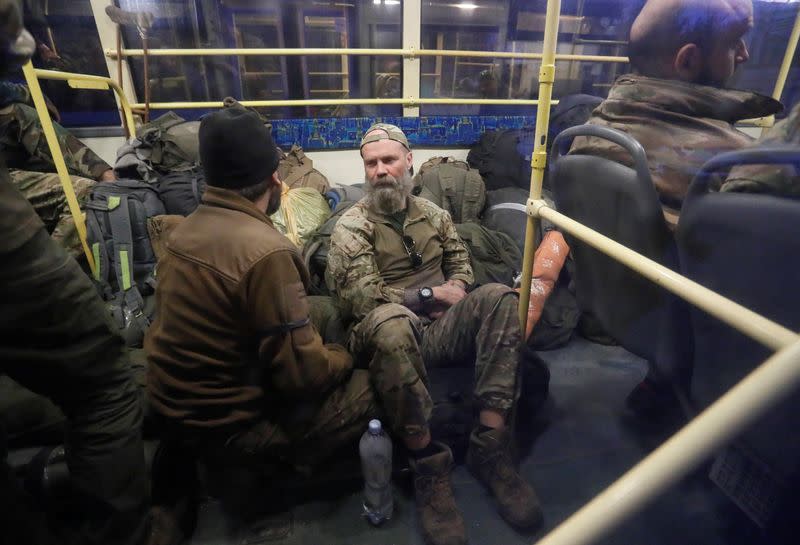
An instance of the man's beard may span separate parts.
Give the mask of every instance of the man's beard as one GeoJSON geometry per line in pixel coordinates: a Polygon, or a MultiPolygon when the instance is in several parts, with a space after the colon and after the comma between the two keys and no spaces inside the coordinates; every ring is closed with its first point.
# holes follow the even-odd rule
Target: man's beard
{"type": "Polygon", "coordinates": [[[278,189],[274,189],[272,195],[271,195],[267,205],[266,214],[270,216],[278,211],[280,207],[281,203],[281,188],[276,188],[278,189]]]}
{"type": "Polygon", "coordinates": [[[379,181],[379,185],[374,185],[367,177],[365,186],[366,194],[366,202],[369,208],[375,212],[388,215],[394,214],[405,208],[407,199],[411,193],[413,188],[413,181],[410,172],[406,171],[399,179],[389,175],[379,181]]]}

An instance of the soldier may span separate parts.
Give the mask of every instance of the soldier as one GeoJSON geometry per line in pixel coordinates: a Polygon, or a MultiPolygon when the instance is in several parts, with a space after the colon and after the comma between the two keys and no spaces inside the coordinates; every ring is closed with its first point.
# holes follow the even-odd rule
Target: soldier
{"type": "MultiPolygon", "coordinates": [[[[634,73],[618,78],[605,101],[594,111],[588,123],[612,127],[629,134],[641,143],[646,151],[652,177],[669,225],[674,228],[689,184],[699,168],[714,155],[748,146],[753,140],[732,125],[743,119],[772,115],[782,110],[782,105],[774,99],[756,93],[729,89],[728,85],[738,66],[750,58],[743,38],[752,26],[753,9],[751,0],[649,0],[631,26],[629,54],[634,73]]],[[[615,144],[596,138],[577,138],[570,152],[603,156],[628,165],[632,164],[630,156],[615,144]]]]}
{"type": "MultiPolygon", "coordinates": [[[[648,0],[634,21],[630,30],[629,57],[634,73],[619,77],[606,98],[594,111],[588,123],[615,128],[632,136],[642,145],[647,155],[649,169],[669,228],[675,229],[682,204],[694,175],[704,163],[717,154],[747,146],[754,140],[734,127],[734,123],[744,119],[771,115],[782,110],[782,105],[774,99],[756,93],[729,89],[728,85],[738,67],[750,58],[743,38],[753,25],[753,9],[751,0],[648,0]]],[[[629,395],[625,403],[636,413],[648,417],[663,414],[678,406],[672,387],[653,370],[629,395]]],[[[633,158],[622,148],[606,140],[594,137],[577,137],[570,153],[597,155],[631,166],[633,158]]],[[[683,388],[688,388],[692,370],[688,367],[675,373],[683,388]]]]}
{"type": "MultiPolygon", "coordinates": [[[[795,166],[791,167],[784,165],[745,165],[732,169],[720,191],[755,193],[762,193],[795,198],[800,198],[800,173],[795,166]]],[[[800,103],[794,107],[786,118],[778,122],[763,136],[758,140],[757,145],[764,146],[784,146],[796,149],[800,146],[800,103]]]]}
{"type": "MultiPolygon", "coordinates": [[[[4,147],[12,183],[31,203],[43,221],[49,233],[75,257],[82,255],[82,249],[60,180],[55,172],[56,168],[28,89],[26,85],[3,79],[0,83],[0,144],[4,147]]],[[[116,179],[111,167],[78,139],[57,123],[53,125],[79,202],[85,198],[96,181],[108,181],[116,179]]],[[[58,118],[56,109],[48,100],[48,109],[58,118]]]]}
{"type": "MultiPolygon", "coordinates": [[[[68,417],[65,445],[72,492],[64,502],[79,515],[68,528],[49,528],[42,513],[29,501],[8,469],[3,436],[0,440],[0,518],[4,541],[17,544],[51,543],[55,532],[63,542],[94,544],[144,544],[147,528],[148,489],[141,436],[142,410],[138,389],[134,382],[122,340],[113,334],[105,317],[105,308],[91,282],[74,261],[49,236],[33,208],[12,184],[5,166],[5,148],[0,159],[0,372],[55,401],[68,417]]],[[[4,73],[25,63],[33,51],[33,40],[22,27],[21,15],[16,0],[0,0],[0,72],[4,73]]]]}
{"type": "Polygon", "coordinates": [[[326,279],[345,313],[356,320],[349,344],[359,363],[373,369],[405,369],[401,381],[389,374],[377,373],[374,382],[389,400],[386,411],[395,435],[403,440],[410,453],[418,509],[425,539],[430,544],[466,543],[464,526],[449,483],[453,455],[448,447],[432,440],[428,424],[433,404],[427,386],[426,367],[467,365],[475,369],[475,394],[479,404],[479,424],[471,434],[467,464],[472,473],[494,493],[501,515],[516,528],[536,527],[543,517],[533,488],[519,475],[510,458],[511,434],[506,423],[517,397],[520,330],[517,315],[518,297],[508,286],[488,284],[466,293],[474,280],[467,250],[447,213],[428,201],[411,195],[412,154],[405,134],[396,126],[378,123],[366,131],[360,146],[366,173],[367,195],[340,218],[332,234],[326,279]]]}

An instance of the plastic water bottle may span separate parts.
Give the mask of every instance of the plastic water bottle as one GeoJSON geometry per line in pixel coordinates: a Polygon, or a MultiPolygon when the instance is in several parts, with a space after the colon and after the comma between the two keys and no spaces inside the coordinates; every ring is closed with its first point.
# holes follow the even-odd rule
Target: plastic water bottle
{"type": "Polygon", "coordinates": [[[373,418],[361,439],[359,445],[363,476],[365,481],[363,507],[364,515],[371,524],[377,526],[390,519],[393,513],[393,499],[391,479],[392,473],[392,446],[390,438],[382,429],[381,421],[373,418]]]}

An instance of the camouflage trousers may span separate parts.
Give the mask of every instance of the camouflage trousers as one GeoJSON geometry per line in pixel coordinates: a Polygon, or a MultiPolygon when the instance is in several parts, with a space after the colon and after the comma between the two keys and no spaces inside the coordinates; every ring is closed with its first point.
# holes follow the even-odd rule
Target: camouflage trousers
{"type": "MultiPolygon", "coordinates": [[[[283,459],[301,467],[314,466],[343,447],[354,446],[372,418],[384,418],[398,437],[418,435],[427,430],[433,404],[428,388],[427,367],[464,367],[475,371],[475,396],[481,408],[492,408],[504,411],[511,409],[517,395],[520,332],[517,312],[518,296],[513,290],[500,284],[488,284],[477,289],[435,321],[427,324],[404,306],[393,304],[383,305],[374,310],[352,329],[348,345],[356,360],[356,367],[349,379],[320,400],[297,404],[291,409],[281,404],[279,415],[268,417],[226,441],[227,455],[241,461],[257,464],[270,460],[283,459]]],[[[345,330],[333,325],[339,322],[338,311],[327,297],[311,297],[311,318],[318,330],[330,333],[322,336],[326,342],[341,342],[345,330]]]]}
{"type": "Polygon", "coordinates": [[[487,284],[470,293],[437,320],[427,323],[405,307],[397,304],[386,304],[372,311],[354,328],[350,341],[350,349],[357,361],[357,366],[368,368],[375,394],[380,400],[381,408],[396,435],[406,437],[424,433],[427,429],[433,406],[429,391],[426,369],[438,367],[463,367],[474,371],[474,393],[479,407],[507,411],[511,409],[517,396],[520,337],[518,315],[518,296],[512,289],[500,284],[487,284]]]}
{"type": "MultiPolygon", "coordinates": [[[[52,238],[68,251],[72,257],[79,257],[83,255],[83,251],[73,217],[68,207],[66,197],[59,178],[57,174],[18,170],[11,170],[10,174],[12,183],[32,205],[34,209],[45,225],[52,238]]],[[[97,182],[92,180],[76,176],[71,176],[72,184],[78,201],[82,203],[88,195],[91,189],[97,182]]]]}

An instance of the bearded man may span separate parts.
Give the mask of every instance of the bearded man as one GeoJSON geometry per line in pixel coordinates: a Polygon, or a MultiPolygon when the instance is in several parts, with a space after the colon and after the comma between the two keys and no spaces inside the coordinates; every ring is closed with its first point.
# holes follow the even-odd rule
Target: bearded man
{"type": "Polygon", "coordinates": [[[474,370],[478,421],[470,439],[467,464],[471,471],[496,498],[501,516],[515,528],[533,528],[542,522],[541,508],[532,487],[518,474],[510,456],[511,434],[506,423],[518,397],[520,330],[517,314],[518,297],[508,286],[487,284],[467,293],[474,279],[467,249],[458,236],[448,213],[427,200],[411,196],[412,154],[405,134],[395,125],[377,124],[368,129],[360,144],[366,176],[367,195],[341,217],[332,233],[326,279],[345,314],[355,321],[349,345],[358,365],[392,374],[373,373],[373,384],[378,386],[393,434],[406,445],[414,475],[415,496],[426,543],[454,545],[466,542],[464,524],[454,500],[450,479],[453,457],[449,447],[432,440],[428,423],[433,405],[428,389],[426,367],[467,366],[474,370]]]}

